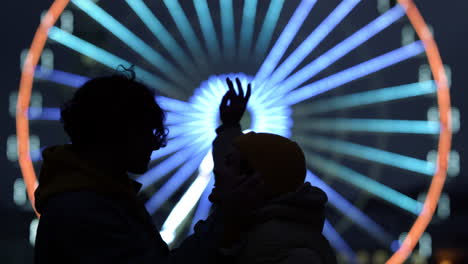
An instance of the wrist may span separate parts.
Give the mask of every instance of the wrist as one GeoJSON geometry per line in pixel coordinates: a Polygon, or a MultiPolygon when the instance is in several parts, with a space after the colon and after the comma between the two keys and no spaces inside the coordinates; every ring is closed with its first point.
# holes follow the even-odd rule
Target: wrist
{"type": "Polygon", "coordinates": [[[228,129],[230,129],[235,128],[240,130],[241,128],[241,127],[239,122],[235,122],[231,123],[223,123],[216,129],[216,133],[218,134],[228,129]]]}

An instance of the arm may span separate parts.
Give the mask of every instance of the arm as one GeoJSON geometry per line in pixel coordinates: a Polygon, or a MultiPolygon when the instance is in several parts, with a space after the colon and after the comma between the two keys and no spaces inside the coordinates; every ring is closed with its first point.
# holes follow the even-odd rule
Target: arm
{"type": "Polygon", "coordinates": [[[241,131],[240,121],[246,109],[251,93],[251,85],[249,84],[245,95],[239,79],[235,79],[239,90],[237,95],[232,82],[228,77],[226,80],[229,90],[223,97],[220,106],[220,118],[222,123],[221,126],[216,129],[217,136],[213,143],[213,149],[212,151],[214,163],[214,172],[221,170],[224,165],[224,158],[232,149],[232,141],[238,136],[242,135],[242,129],[241,131]]]}

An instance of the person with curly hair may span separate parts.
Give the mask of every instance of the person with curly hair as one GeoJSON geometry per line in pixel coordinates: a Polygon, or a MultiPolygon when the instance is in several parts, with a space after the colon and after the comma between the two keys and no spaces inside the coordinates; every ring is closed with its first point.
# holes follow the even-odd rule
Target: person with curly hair
{"type": "Polygon", "coordinates": [[[222,222],[212,214],[208,220],[197,224],[194,235],[187,238],[178,249],[170,250],[161,237],[144,205],[137,197],[141,184],[130,179],[128,173],[140,174],[147,171],[152,152],[165,146],[168,132],[164,125],[165,114],[155,100],[155,94],[143,84],[135,80],[135,73],[129,69],[130,76],[120,74],[92,79],[78,89],[71,100],[64,104],[61,110],[61,119],[64,129],[71,139],[71,144],[48,147],[43,152],[43,161],[39,178],[39,185],[35,193],[35,207],[41,215],[37,232],[35,248],[35,264],[68,263],[115,263],[216,263],[218,242],[222,236],[222,222]]]}

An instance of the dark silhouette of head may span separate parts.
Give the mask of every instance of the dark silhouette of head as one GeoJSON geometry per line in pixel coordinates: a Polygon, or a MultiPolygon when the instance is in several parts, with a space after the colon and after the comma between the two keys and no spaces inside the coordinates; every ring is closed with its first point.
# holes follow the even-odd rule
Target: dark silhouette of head
{"type": "Polygon", "coordinates": [[[275,134],[251,132],[240,136],[235,139],[233,144],[235,148],[234,154],[230,154],[234,157],[237,156],[239,171],[246,170],[242,167],[250,167],[250,169],[259,173],[265,183],[266,190],[270,198],[275,197],[288,192],[293,192],[299,188],[304,182],[306,175],[306,165],[305,156],[299,145],[295,142],[287,138],[275,134]],[[248,166],[242,164],[244,163],[248,164],[248,166]]]}
{"type": "Polygon", "coordinates": [[[147,169],[152,151],[164,147],[166,143],[167,131],[164,125],[165,114],[155,100],[155,93],[142,83],[135,80],[135,72],[130,69],[126,69],[122,72],[111,76],[101,77],[90,80],[77,90],[72,99],[64,104],[61,109],[61,121],[72,142],[72,146],[81,152],[107,153],[120,168],[133,173],[144,173],[147,169]]]}

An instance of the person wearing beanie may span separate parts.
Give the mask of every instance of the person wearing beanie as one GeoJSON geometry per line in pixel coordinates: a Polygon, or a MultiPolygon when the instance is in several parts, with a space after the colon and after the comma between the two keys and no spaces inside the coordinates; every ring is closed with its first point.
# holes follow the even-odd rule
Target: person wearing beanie
{"type": "Polygon", "coordinates": [[[224,97],[220,106],[220,112],[222,124],[217,130],[217,136],[213,143],[213,153],[215,180],[215,187],[209,199],[218,206],[225,216],[225,221],[223,252],[227,262],[243,264],[264,263],[290,264],[301,263],[313,263],[336,264],[336,256],[328,241],[322,234],[325,219],[324,213],[327,196],[322,190],[304,182],[306,174],[306,163],[304,153],[297,143],[279,135],[251,132],[243,135],[239,122],[246,108],[250,93],[250,86],[245,97],[241,84],[237,82],[239,93],[235,91],[233,83],[228,81],[229,90],[224,97]],[[257,192],[224,202],[221,193],[226,193],[225,189],[231,188],[240,182],[252,181],[257,192]],[[230,209],[244,207],[243,214],[229,213],[230,209]],[[231,202],[237,200],[237,205],[231,202]]]}

